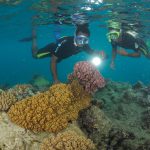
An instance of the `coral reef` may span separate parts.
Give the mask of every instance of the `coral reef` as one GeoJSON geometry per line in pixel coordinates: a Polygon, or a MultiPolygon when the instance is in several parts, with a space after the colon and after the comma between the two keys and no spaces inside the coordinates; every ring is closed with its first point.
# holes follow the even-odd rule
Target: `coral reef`
{"type": "Polygon", "coordinates": [[[97,147],[97,149],[101,149],[105,150],[110,149],[116,149],[121,148],[122,144],[127,140],[132,139],[130,140],[134,139],[134,134],[128,132],[120,128],[117,128],[111,121],[103,112],[104,111],[100,110],[97,106],[92,106],[88,108],[80,113],[80,116],[78,120],[80,126],[82,130],[86,133],[89,138],[93,140],[97,147]]]}
{"type": "Polygon", "coordinates": [[[0,109],[1,111],[5,111],[9,109],[14,103],[26,97],[34,95],[32,86],[31,85],[27,85],[23,84],[25,85],[16,85],[16,86],[5,91],[0,92],[0,109]]]}
{"type": "Polygon", "coordinates": [[[40,144],[46,136],[48,139],[49,135],[45,133],[41,134],[35,134],[29,131],[17,126],[10,122],[10,121],[6,113],[5,112],[1,112],[3,113],[0,113],[0,149],[3,150],[39,150],[40,144]]]}
{"type": "Polygon", "coordinates": [[[82,109],[83,109],[89,106],[91,97],[87,94],[85,92],[79,97],[74,96],[71,90],[72,89],[79,89],[79,87],[73,87],[77,85],[75,84],[68,84],[70,85],[62,84],[58,84],[51,86],[49,90],[45,92],[36,95],[32,97],[30,97],[18,102],[10,108],[8,114],[11,120],[22,127],[29,129],[33,131],[42,131],[57,132],[67,127],[69,121],[71,121],[76,120],[78,116],[78,112],[82,109]]]}
{"type": "Polygon", "coordinates": [[[94,150],[95,148],[95,147],[91,140],[89,139],[87,139],[83,136],[78,135],[76,132],[72,131],[67,131],[63,133],[59,133],[57,136],[49,138],[50,139],[45,139],[42,144],[41,146],[41,150],[94,150]]]}
{"type": "Polygon", "coordinates": [[[118,131],[108,133],[111,135],[110,133],[116,133],[116,136],[119,135],[120,131],[126,131],[128,139],[123,140],[121,143],[119,142],[114,141],[110,140],[108,141],[113,141],[109,143],[117,143],[115,144],[109,144],[114,147],[118,143],[120,143],[120,148],[124,149],[139,150],[139,147],[143,147],[143,149],[147,150],[144,148],[150,146],[148,145],[150,144],[145,141],[150,141],[149,130],[150,124],[149,120],[150,116],[149,110],[150,102],[150,97],[149,86],[146,86],[140,82],[134,85],[133,86],[127,83],[120,83],[116,82],[108,81],[106,86],[102,90],[97,92],[95,95],[94,99],[98,100],[101,105],[102,103],[102,110],[119,130],[119,133],[118,131]]]}
{"type": "Polygon", "coordinates": [[[150,107],[148,107],[147,110],[145,110],[142,114],[141,118],[142,124],[143,129],[150,129],[150,107]]]}
{"type": "Polygon", "coordinates": [[[18,102],[20,100],[34,95],[36,92],[32,86],[33,85],[27,84],[19,84],[15,86],[12,88],[8,90],[12,93],[13,93],[17,100],[18,102]]]}
{"type": "Polygon", "coordinates": [[[68,76],[68,79],[71,80],[75,78],[76,79],[78,79],[79,83],[84,87],[85,91],[89,93],[93,93],[97,91],[100,87],[101,88],[105,86],[105,81],[101,74],[97,71],[95,67],[91,64],[89,62],[83,61],[84,62],[79,62],[76,64],[75,64],[74,68],[74,72],[68,76]]]}
{"type": "Polygon", "coordinates": [[[78,121],[80,127],[85,133],[88,137],[89,138],[93,140],[93,141],[97,146],[98,149],[98,145],[103,145],[103,149],[106,148],[105,140],[107,139],[109,132],[110,128],[111,130],[112,124],[110,120],[109,120],[99,108],[95,106],[92,106],[88,108],[84,111],[81,111],[79,116],[78,121]]]}
{"type": "Polygon", "coordinates": [[[0,94],[0,110],[3,111],[9,109],[11,105],[15,103],[17,100],[13,93],[12,94],[9,90],[8,92],[2,91],[0,94]]]}
{"type": "MultiPolygon", "coordinates": [[[[4,112],[0,112],[0,149],[3,150],[40,150],[40,146],[42,142],[45,138],[49,138],[52,137],[53,134],[44,132],[40,133],[34,133],[26,129],[20,127],[12,123],[9,119],[6,113],[4,112]]],[[[79,128],[75,122],[71,124],[65,130],[64,132],[71,131],[75,132],[80,136],[84,137],[85,136],[84,134],[79,128]]]]}
{"type": "Polygon", "coordinates": [[[85,91],[85,85],[80,82],[79,78],[71,75],[69,84],[58,84],[51,86],[46,92],[35,94],[35,89],[30,85],[18,85],[10,89],[4,91],[0,90],[0,109],[5,110],[9,109],[8,113],[0,113],[0,149],[5,150],[32,150],[57,149],[65,150],[70,149],[78,150],[82,149],[93,150],[91,149],[106,150],[123,149],[134,150],[146,150],[150,149],[150,135],[149,137],[150,129],[150,86],[146,86],[140,82],[134,85],[133,86],[127,83],[121,83],[108,81],[105,87],[95,93],[92,97],[90,92],[85,91]],[[20,126],[19,127],[10,122],[9,119],[13,122],[20,126]],[[45,133],[40,133],[37,131],[49,131],[45,133]],[[10,116],[8,120],[7,114],[10,116]],[[93,98],[94,101],[90,102],[93,98]],[[78,127],[79,124],[80,130],[78,127]]]}

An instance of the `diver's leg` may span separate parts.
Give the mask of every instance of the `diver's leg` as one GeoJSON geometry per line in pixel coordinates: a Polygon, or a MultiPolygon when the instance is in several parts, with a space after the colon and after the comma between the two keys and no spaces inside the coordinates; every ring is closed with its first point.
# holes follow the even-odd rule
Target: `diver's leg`
{"type": "Polygon", "coordinates": [[[36,55],[38,51],[37,42],[37,38],[36,40],[37,37],[36,30],[34,26],[33,25],[32,32],[32,55],[35,59],[36,57],[36,55]]]}
{"type": "Polygon", "coordinates": [[[52,55],[56,48],[56,44],[55,43],[51,43],[49,44],[43,48],[39,49],[36,53],[36,58],[41,58],[50,57],[52,55]]]}
{"type": "Polygon", "coordinates": [[[35,58],[41,58],[45,57],[50,56],[50,51],[53,47],[53,44],[50,44],[41,49],[38,49],[37,42],[37,36],[35,27],[33,27],[32,30],[32,56],[35,58]]]}
{"type": "Polygon", "coordinates": [[[33,27],[32,32],[32,56],[35,58],[43,58],[51,56],[51,55],[55,50],[57,46],[55,43],[51,43],[40,49],[38,49],[37,45],[37,41],[36,36],[37,38],[35,27],[33,27]]]}

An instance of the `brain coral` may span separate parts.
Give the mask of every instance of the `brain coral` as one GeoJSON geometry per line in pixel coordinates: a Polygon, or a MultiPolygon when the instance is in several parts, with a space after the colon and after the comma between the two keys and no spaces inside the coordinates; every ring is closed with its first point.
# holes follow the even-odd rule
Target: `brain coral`
{"type": "Polygon", "coordinates": [[[84,86],[85,91],[89,93],[93,93],[97,91],[99,87],[100,88],[101,88],[105,86],[105,81],[103,77],[102,76],[91,63],[84,61],[80,62],[77,62],[79,63],[75,64],[74,68],[74,72],[68,76],[68,79],[71,80],[75,78],[76,79],[78,79],[79,83],[84,86]]]}
{"type": "Polygon", "coordinates": [[[72,121],[78,118],[78,113],[80,110],[89,106],[91,97],[89,95],[85,95],[80,98],[82,99],[79,99],[73,95],[72,91],[71,90],[71,85],[61,84],[57,84],[52,86],[51,86],[49,90],[43,93],[38,94],[32,97],[30,97],[18,102],[10,108],[8,114],[11,120],[22,127],[35,131],[42,131],[57,132],[67,127],[69,121],[72,121]]]}
{"type": "Polygon", "coordinates": [[[63,133],[59,133],[57,136],[46,139],[45,139],[41,145],[41,150],[94,150],[95,148],[95,146],[91,140],[86,138],[83,136],[79,136],[76,132],[72,131],[67,131],[63,133]]]}

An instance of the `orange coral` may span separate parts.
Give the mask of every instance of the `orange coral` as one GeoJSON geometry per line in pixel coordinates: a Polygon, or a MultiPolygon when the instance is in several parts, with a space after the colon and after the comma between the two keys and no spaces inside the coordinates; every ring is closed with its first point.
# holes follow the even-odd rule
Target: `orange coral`
{"type": "Polygon", "coordinates": [[[95,148],[95,146],[91,140],[86,138],[83,136],[79,136],[76,132],[72,131],[66,131],[68,132],[61,133],[60,132],[57,136],[46,139],[45,139],[41,145],[41,150],[94,150],[95,148]]]}
{"type": "Polygon", "coordinates": [[[78,112],[82,109],[87,107],[90,103],[90,96],[88,95],[80,96],[80,99],[74,96],[71,90],[71,85],[61,84],[57,84],[52,86],[49,90],[43,93],[38,94],[34,96],[21,101],[12,106],[9,111],[8,114],[12,121],[21,126],[22,127],[35,131],[42,131],[57,132],[67,127],[68,123],[68,121],[77,119],[78,115],[78,112]]]}

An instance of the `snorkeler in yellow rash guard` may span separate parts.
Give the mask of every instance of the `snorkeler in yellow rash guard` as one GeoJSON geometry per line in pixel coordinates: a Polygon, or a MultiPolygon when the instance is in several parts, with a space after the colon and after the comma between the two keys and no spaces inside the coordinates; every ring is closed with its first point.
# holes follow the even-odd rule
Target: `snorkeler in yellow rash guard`
{"type": "Polygon", "coordinates": [[[150,51],[145,43],[142,39],[138,37],[138,33],[137,33],[134,31],[122,31],[121,26],[118,22],[113,22],[108,26],[109,32],[107,35],[107,37],[112,46],[112,55],[111,68],[113,69],[115,68],[115,64],[114,61],[116,57],[117,54],[124,56],[131,57],[140,57],[142,53],[145,57],[150,58],[150,51]],[[127,49],[131,49],[135,51],[131,53],[129,53],[123,49],[119,50],[118,51],[117,46],[127,49]]]}
{"type": "Polygon", "coordinates": [[[51,57],[51,64],[50,62],[52,74],[54,82],[55,83],[59,83],[58,77],[57,74],[57,63],[73,55],[75,55],[83,51],[88,52],[86,53],[102,56],[102,58],[104,58],[104,54],[103,51],[95,51],[89,47],[89,40],[90,32],[88,28],[88,24],[83,24],[85,25],[81,25],[77,26],[76,33],[75,31],[75,36],[69,36],[58,39],[56,43],[51,43],[46,46],[43,48],[39,49],[37,48],[36,37],[36,32],[34,28],[33,27],[32,34],[32,38],[33,36],[32,43],[32,54],[34,58],[40,58],[51,57]]]}

